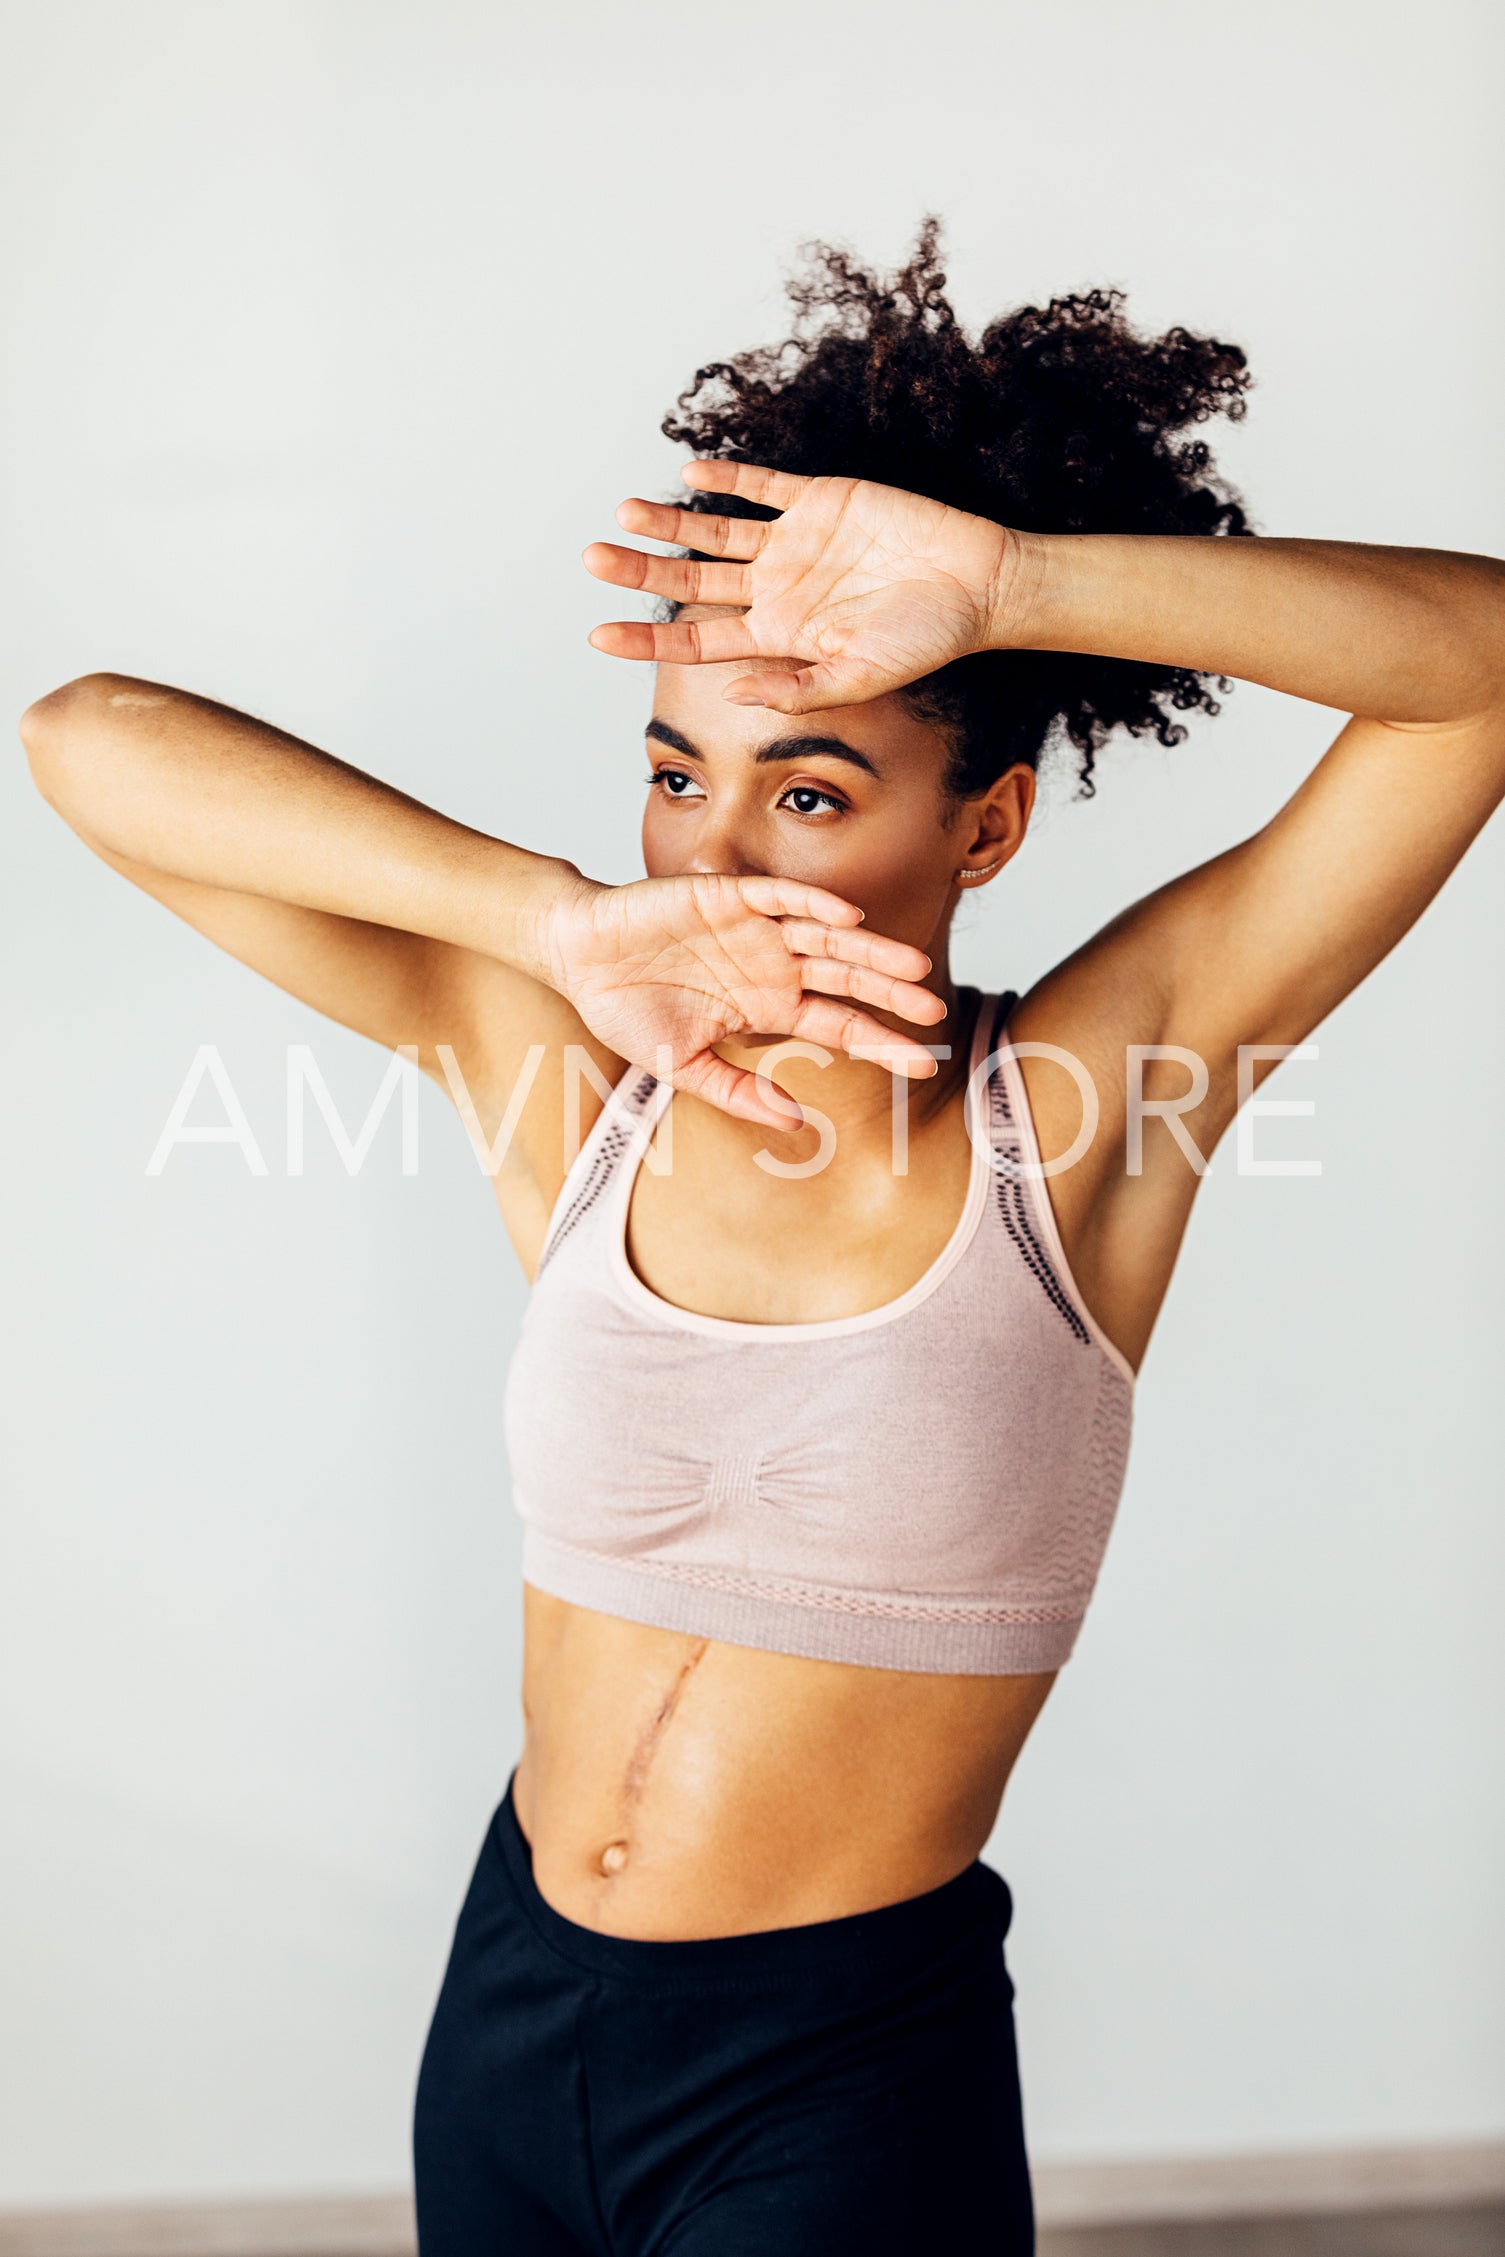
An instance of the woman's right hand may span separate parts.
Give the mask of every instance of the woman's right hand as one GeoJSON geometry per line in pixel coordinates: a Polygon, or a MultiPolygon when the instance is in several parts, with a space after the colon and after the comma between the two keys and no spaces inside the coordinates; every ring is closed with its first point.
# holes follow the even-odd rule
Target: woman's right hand
{"type": "Polygon", "coordinates": [[[946,1016],[940,997],[915,984],[931,970],[930,959],[915,947],[860,930],[861,912],[834,894],[798,881],[766,875],[692,875],[606,887],[583,880],[556,896],[545,919],[544,948],[551,984],[567,997],[592,1033],[617,1054],[732,1114],[764,1126],[793,1127],[803,1118],[797,1105],[764,1076],[765,1098],[754,1073],[716,1056],[714,1045],[744,1035],[783,1035],[848,1053],[881,1045],[884,1065],[911,1078],[929,1077],[937,1068],[927,1050],[869,1014],[878,1009],[926,1026],[946,1016]]]}

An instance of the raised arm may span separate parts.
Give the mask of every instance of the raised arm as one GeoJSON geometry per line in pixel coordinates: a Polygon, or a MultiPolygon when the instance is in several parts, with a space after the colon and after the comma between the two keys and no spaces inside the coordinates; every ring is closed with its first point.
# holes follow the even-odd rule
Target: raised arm
{"type": "MultiPolygon", "coordinates": [[[[822,890],[775,878],[688,878],[611,888],[592,883],[568,862],[532,853],[453,821],[332,756],[239,712],[165,686],[99,673],[66,686],[28,709],[21,731],[42,794],[100,857],[228,951],[319,1010],[390,1048],[415,1043],[423,1069],[455,1095],[440,1047],[449,1047],[489,1140],[501,1119],[530,1045],[545,1045],[546,1060],[516,1134],[514,1156],[533,1181],[526,1208],[546,1212],[563,1174],[564,1046],[579,1043],[608,1080],[630,1060],[657,1069],[667,1053],[675,1083],[748,1118],[782,1126],[785,1112],[711,1047],[740,1030],[799,1034],[832,1047],[895,1039],[869,1007],[928,1023],[944,1014],[937,998],[912,984],[930,968],[921,952],[858,929],[859,911],[822,890]]],[[[906,1069],[928,1075],[934,1064],[916,1044],[906,1069]]]]}
{"type": "MultiPolygon", "coordinates": [[[[1016,1031],[1066,1045],[1090,1066],[1103,1108],[1092,1155],[1050,1186],[1081,1282],[1102,1321],[1132,1358],[1148,1336],[1197,1178],[1168,1132],[1146,1135],[1142,1176],[1125,1178],[1126,1046],[1174,1043],[1197,1053],[1207,1069],[1207,1094],[1184,1120],[1205,1156],[1237,1109],[1239,1046],[1299,1043],[1408,931],[1505,794],[1505,564],[1480,556],[1309,540],[1021,534],[908,493],[851,480],[795,477],[720,461],[688,465],[687,482],[781,509],[775,520],[722,519],[632,500],[618,514],[624,529],[699,550],[706,559],[656,558],[604,542],[585,553],[597,577],[692,602],[743,606],[741,613],[656,626],[621,621],[594,631],[598,646],[623,656],[722,661],[757,655],[790,663],[729,682],[727,696],[795,713],[878,696],[972,651],[1033,648],[1091,653],[1243,678],[1353,714],[1311,776],[1260,831],[1133,906],[1041,982],[1018,1011],[1016,1031]]],[[[1076,1136],[1079,1099],[1063,1074],[1029,1068],[1046,1145],[1063,1151],[1076,1136]]],[[[1155,1096],[1185,1089],[1186,1069],[1168,1066],[1155,1096]]]]}
{"type": "MultiPolygon", "coordinates": [[[[1144,1135],[1140,1176],[1126,1172],[1127,1045],[1174,1044],[1202,1062],[1206,1092],[1182,1117],[1205,1161],[1250,1089],[1274,1066],[1258,1060],[1240,1083],[1240,1047],[1299,1045],[1417,921],[1505,794],[1505,565],[1481,556],[1303,541],[1079,538],[1047,543],[996,632],[1116,656],[1144,657],[1251,680],[1354,714],[1304,783],[1259,831],[1139,902],[1041,983],[1019,1025],[1027,1036],[1049,1020],[1059,1040],[1088,1056],[1104,1097],[1104,1142],[1091,1167],[1051,1187],[1066,1230],[1076,1230],[1078,1273],[1102,1320],[1136,1361],[1161,1303],[1199,1179],[1186,1154],[1159,1123],[1144,1135]]],[[[1169,1060],[1145,1069],[1147,1094],[1179,1100],[1195,1088],[1186,1065],[1169,1060]]],[[[1056,1150],[1075,1135],[1070,1100],[1057,1075],[1042,1096],[1056,1150]]]]}
{"type": "Polygon", "coordinates": [[[1312,777],[1265,829],[1114,924],[1111,945],[1120,957],[1153,939],[1144,975],[1164,1010],[1165,1036],[1225,1053],[1236,1043],[1299,1038],[1369,971],[1419,914],[1505,793],[1505,563],[1458,553],[1300,540],[1022,534],[925,499],[856,480],[799,477],[716,461],[687,465],[688,482],[783,509],[775,521],[723,519],[632,500],[618,514],[628,529],[714,551],[714,562],[655,557],[604,543],[586,552],[597,576],[692,602],[746,606],[741,615],[660,626],[621,622],[595,630],[598,646],[625,656],[725,662],[742,656],[787,657],[790,666],[731,681],[727,697],[797,713],[878,696],[973,650],[1072,650],[1241,677],[1354,715],[1312,777]]]}
{"type": "Polygon", "coordinates": [[[1136,986],[1155,997],[1164,1039],[1197,1048],[1215,1075],[1232,1073],[1238,1044],[1297,1042],[1373,968],[1418,917],[1505,794],[1505,565],[1490,557],[1337,543],[1072,537],[1028,545],[993,632],[998,642],[1156,660],[1250,680],[1354,715],[1298,793],[1255,835],[1150,897],[1109,943],[1126,963],[1138,952],[1136,986]]]}

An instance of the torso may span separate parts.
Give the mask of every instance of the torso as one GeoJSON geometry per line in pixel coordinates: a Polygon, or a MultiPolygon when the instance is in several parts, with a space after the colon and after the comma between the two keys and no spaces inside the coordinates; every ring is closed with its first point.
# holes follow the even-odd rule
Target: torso
{"type": "MultiPolygon", "coordinates": [[[[939,1675],[806,1659],[619,1620],[525,1586],[524,1743],[513,1794],[543,1896],[565,1916],[596,1929],[645,1939],[724,1935],[842,1916],[937,1887],[977,1857],[995,1824],[1006,1781],[1053,1683],[1053,1675],[939,1675]]],[[[888,1164],[844,1171],[837,1160],[816,1182],[782,1181],[749,1164],[767,1138],[699,1105],[679,1104],[672,1175],[638,1171],[626,1234],[632,1267],[659,1296],[702,1314],[764,1324],[818,1322],[886,1304],[923,1274],[954,1227],[966,1189],[969,1152],[958,1076],[945,1103],[911,1127],[910,1173],[895,1179],[888,1164]]]]}
{"type": "Polygon", "coordinates": [[[993,1827],[1008,1774],[1052,1683],[1052,1677],[935,1676],[817,1661],[693,1638],[593,1613],[525,1586],[524,1749],[513,1792],[542,1895],[562,1914],[586,1926],[643,1939],[724,1935],[837,1917],[917,1894],[959,1873],[980,1851],[993,1827]]]}

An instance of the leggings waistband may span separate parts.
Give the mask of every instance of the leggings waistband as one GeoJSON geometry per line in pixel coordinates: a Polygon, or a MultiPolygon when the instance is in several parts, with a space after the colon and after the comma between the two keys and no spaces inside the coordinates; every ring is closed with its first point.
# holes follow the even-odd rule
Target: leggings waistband
{"type": "Polygon", "coordinates": [[[804,1983],[899,1969],[923,1961],[980,1929],[1001,1945],[1012,1914],[1012,1898],[1003,1877],[979,1859],[942,1884],[920,1894],[870,1910],[811,1923],[722,1937],[648,1941],[603,1934],[566,1918],[544,1900],[533,1877],[531,1850],[517,1818],[513,1793],[515,1770],[491,1822],[490,1835],[526,1916],[545,1942],[563,1957],[594,1972],[634,1981],[761,1986],[804,1983]]]}

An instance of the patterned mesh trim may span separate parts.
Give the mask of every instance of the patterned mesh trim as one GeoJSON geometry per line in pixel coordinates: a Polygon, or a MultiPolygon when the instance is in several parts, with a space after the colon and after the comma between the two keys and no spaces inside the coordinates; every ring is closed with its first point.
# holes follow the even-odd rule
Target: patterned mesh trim
{"type": "MultiPolygon", "coordinates": [[[[1022,1136],[1011,1105],[1002,1063],[994,1067],[988,1083],[988,1124],[996,1202],[1002,1223],[1020,1258],[1075,1338],[1090,1345],[1092,1336],[1060,1282],[1038,1234],[1026,1178],[1022,1136]]],[[[1001,997],[988,1045],[989,1054],[999,1047],[999,1032],[1016,996],[1001,997]]]]}
{"type": "Polygon", "coordinates": [[[998,1603],[959,1601],[953,1603],[814,1589],[706,1566],[640,1556],[628,1559],[549,1537],[554,1548],[631,1572],[754,1598],[778,1600],[833,1614],[944,1624],[1043,1625],[1078,1620],[1084,1611],[1081,1603],[998,1603]]]}
{"type": "Polygon", "coordinates": [[[585,1178],[548,1237],[534,1275],[535,1285],[553,1254],[606,1189],[622,1157],[631,1145],[644,1109],[658,1085],[655,1076],[645,1071],[626,1094],[612,1101],[614,1116],[605,1130],[585,1178]],[[625,1122],[619,1117],[623,1109],[633,1117],[625,1122]]]}

